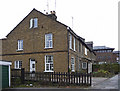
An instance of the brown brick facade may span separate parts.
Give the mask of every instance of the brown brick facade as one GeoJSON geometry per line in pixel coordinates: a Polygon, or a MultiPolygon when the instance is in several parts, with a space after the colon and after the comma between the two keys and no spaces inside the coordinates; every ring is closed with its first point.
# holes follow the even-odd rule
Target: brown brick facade
{"type": "Polygon", "coordinates": [[[53,70],[56,72],[67,72],[69,69],[71,65],[71,58],[74,57],[75,61],[75,71],[80,71],[79,66],[79,62],[82,70],[82,62],[84,62],[91,63],[93,59],[95,56],[93,52],[87,46],[84,42],[84,41],[80,39],[80,37],[75,34],[71,29],[66,29],[69,28],[65,25],[57,21],[52,19],[38,11],[34,9],[19,23],[9,34],[8,34],[6,39],[2,39],[2,54],[0,54],[2,58],[2,60],[12,61],[12,68],[14,68],[15,63],[13,62],[18,61],[22,61],[22,68],[25,68],[26,72],[30,70],[30,59],[35,59],[35,65],[36,71],[45,71],[45,55],[52,55],[53,57],[53,70]],[[45,47],[45,34],[49,34],[51,33],[53,38],[52,40],[53,44],[53,48],[47,49],[45,47]],[[37,18],[38,20],[38,27],[36,28],[30,28],[30,19],[33,18],[37,18]],[[75,45],[76,51],[69,49],[69,37],[70,33],[72,36],[72,46],[74,50],[74,37],[75,39],[75,45]],[[17,50],[18,46],[18,40],[23,40],[23,49],[24,50],[20,51],[17,50]],[[87,48],[87,55],[85,55],[85,48],[87,48]],[[80,43],[80,52],[79,49],[79,41],[80,43]]]}

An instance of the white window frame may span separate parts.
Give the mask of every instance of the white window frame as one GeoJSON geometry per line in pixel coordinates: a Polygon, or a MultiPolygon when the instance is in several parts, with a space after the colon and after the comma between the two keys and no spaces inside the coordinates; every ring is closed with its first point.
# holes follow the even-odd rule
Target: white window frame
{"type": "Polygon", "coordinates": [[[33,26],[33,19],[30,19],[30,28],[34,27],[33,26]]]}
{"type": "MultiPolygon", "coordinates": [[[[50,65],[51,63],[47,63],[47,59],[46,58],[47,56],[51,56],[52,58],[51,58],[53,63],[53,56],[52,55],[45,55],[45,71],[44,72],[54,72],[54,65],[53,65],[53,68],[52,68],[53,70],[50,70],[50,65]],[[47,65],[49,65],[49,70],[46,70],[47,69],[47,65]]],[[[52,63],[52,64],[54,64],[52,63]]]]}
{"type": "Polygon", "coordinates": [[[75,72],[75,59],[73,56],[71,59],[71,71],[74,72],[75,72]],[[74,62],[72,62],[73,60],[74,62]],[[72,63],[73,63],[73,64],[72,65],[72,63]]]}
{"type": "Polygon", "coordinates": [[[85,48],[85,55],[87,55],[87,48],[85,48]]]}
{"type": "Polygon", "coordinates": [[[38,18],[34,18],[34,28],[37,28],[38,26],[38,18]]]}
{"type": "Polygon", "coordinates": [[[45,49],[48,48],[53,48],[53,37],[52,33],[48,33],[50,34],[45,34],[45,49]],[[50,35],[51,39],[52,40],[48,40],[47,37],[48,36],[50,35]],[[49,46],[47,46],[48,43],[49,46]]]}
{"type": "Polygon", "coordinates": [[[30,21],[30,28],[29,26],[30,30],[32,28],[37,28],[38,26],[38,18],[31,18],[30,21]]]}
{"type": "Polygon", "coordinates": [[[69,48],[72,49],[72,36],[71,33],[69,38],[70,38],[69,44],[69,48]]]}
{"type": "Polygon", "coordinates": [[[14,68],[17,69],[21,69],[22,67],[22,61],[17,61],[15,61],[14,64],[14,68]],[[21,68],[20,66],[20,62],[21,62],[21,68]]]}
{"type": "Polygon", "coordinates": [[[76,51],[76,42],[75,44],[76,40],[74,36],[74,51],[76,51]]]}
{"type": "Polygon", "coordinates": [[[87,63],[88,62],[83,62],[82,65],[82,69],[87,69],[87,63]],[[84,67],[84,63],[86,66],[86,67],[84,67]]]}
{"type": "Polygon", "coordinates": [[[23,50],[23,40],[18,40],[18,50],[23,50]]]}

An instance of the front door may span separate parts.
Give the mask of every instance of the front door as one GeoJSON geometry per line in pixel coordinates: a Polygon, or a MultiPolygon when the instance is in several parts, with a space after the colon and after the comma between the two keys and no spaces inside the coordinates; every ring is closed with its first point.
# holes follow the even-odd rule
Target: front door
{"type": "Polygon", "coordinates": [[[88,63],[88,73],[91,73],[92,71],[92,63],[88,63]]]}
{"type": "Polygon", "coordinates": [[[30,72],[35,72],[35,59],[30,59],[30,72]]]}

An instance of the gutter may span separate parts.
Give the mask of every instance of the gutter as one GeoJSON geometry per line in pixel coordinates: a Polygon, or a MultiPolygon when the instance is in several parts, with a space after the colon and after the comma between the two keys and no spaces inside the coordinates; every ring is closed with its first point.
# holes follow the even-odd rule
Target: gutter
{"type": "Polygon", "coordinates": [[[66,30],[68,30],[67,33],[67,39],[68,51],[68,74],[69,72],[69,29],[66,30]]]}

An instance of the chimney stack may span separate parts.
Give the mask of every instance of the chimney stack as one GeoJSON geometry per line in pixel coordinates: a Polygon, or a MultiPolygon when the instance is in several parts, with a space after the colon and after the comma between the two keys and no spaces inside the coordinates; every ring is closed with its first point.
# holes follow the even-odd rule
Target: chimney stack
{"type": "Polygon", "coordinates": [[[54,20],[57,20],[56,12],[54,11],[50,11],[50,14],[47,14],[47,16],[54,20]]]}
{"type": "Polygon", "coordinates": [[[92,50],[93,50],[93,41],[88,41],[90,42],[85,42],[88,47],[92,50]]]}

